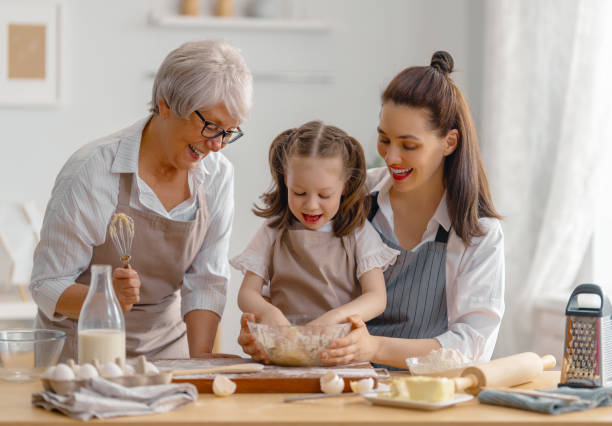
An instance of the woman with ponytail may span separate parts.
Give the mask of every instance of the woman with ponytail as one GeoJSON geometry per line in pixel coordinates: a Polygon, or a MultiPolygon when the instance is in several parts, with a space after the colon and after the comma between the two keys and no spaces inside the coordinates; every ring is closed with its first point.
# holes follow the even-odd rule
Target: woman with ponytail
{"type": "Polygon", "coordinates": [[[370,220],[385,242],[401,252],[395,264],[385,272],[388,303],[384,313],[366,324],[356,316],[350,318],[354,329],[347,337],[335,341],[324,356],[329,363],[338,364],[365,360],[405,369],[405,358],[422,356],[438,348],[456,349],[474,362],[489,360],[493,351],[504,310],[504,240],[498,214],[493,206],[472,117],[463,95],[449,75],[453,70],[453,59],[449,53],[441,51],[433,54],[430,66],[410,67],[399,73],[384,90],[378,129],[378,151],[387,167],[370,170],[367,181],[371,196],[370,220]]]}

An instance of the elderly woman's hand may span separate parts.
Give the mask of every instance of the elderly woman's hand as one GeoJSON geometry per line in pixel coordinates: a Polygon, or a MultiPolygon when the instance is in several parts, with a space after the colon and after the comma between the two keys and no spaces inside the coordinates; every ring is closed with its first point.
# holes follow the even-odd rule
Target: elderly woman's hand
{"type": "Polygon", "coordinates": [[[329,349],[322,353],[321,359],[324,364],[331,365],[347,364],[354,362],[371,362],[377,352],[379,347],[379,343],[375,336],[370,335],[365,324],[359,315],[354,315],[347,318],[352,325],[352,331],[346,336],[331,342],[329,349]]]}
{"type": "Polygon", "coordinates": [[[256,342],[256,336],[250,332],[247,322],[256,322],[255,314],[250,313],[244,313],[241,318],[241,325],[240,334],[238,338],[238,342],[246,354],[251,356],[254,360],[261,361],[267,364],[269,361],[266,356],[262,346],[256,342]]]}
{"type": "Polygon", "coordinates": [[[113,272],[113,282],[114,290],[120,305],[124,313],[130,311],[134,305],[140,301],[140,290],[141,284],[138,273],[130,267],[126,268],[122,267],[120,268],[116,268],[113,272]]]}

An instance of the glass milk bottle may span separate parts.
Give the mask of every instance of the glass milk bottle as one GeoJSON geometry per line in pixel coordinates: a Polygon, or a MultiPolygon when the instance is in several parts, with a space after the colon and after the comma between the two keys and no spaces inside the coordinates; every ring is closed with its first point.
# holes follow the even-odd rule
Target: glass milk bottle
{"type": "Polygon", "coordinates": [[[125,346],[126,342],[124,317],[112,284],[110,265],[91,265],[91,281],[87,295],[80,312],[78,323],[78,364],[91,363],[95,358],[102,364],[109,362],[114,362],[118,357],[125,361],[126,351],[125,346]]]}

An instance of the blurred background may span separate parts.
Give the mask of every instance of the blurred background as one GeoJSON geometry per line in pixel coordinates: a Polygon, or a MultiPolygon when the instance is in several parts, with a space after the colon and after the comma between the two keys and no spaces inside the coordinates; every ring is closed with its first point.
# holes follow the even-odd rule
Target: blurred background
{"type": "MultiPolygon", "coordinates": [[[[270,182],[266,159],[269,143],[278,132],[316,118],[342,128],[362,142],[370,164],[377,165],[376,132],[381,92],[393,76],[409,65],[428,65],[433,51],[448,50],[455,59],[454,79],[467,98],[479,129],[482,150],[496,206],[502,215],[506,244],[506,309],[495,357],[526,350],[555,354],[560,360],[565,323],[564,309],[571,289],[581,282],[595,282],[612,291],[612,274],[608,266],[612,257],[611,123],[612,113],[612,31],[605,21],[612,13],[612,2],[601,0],[421,0],[104,0],[0,0],[0,328],[30,324],[36,310],[27,292],[32,252],[38,238],[42,215],[58,172],[70,155],[83,144],[126,127],[146,115],[155,71],[168,52],[188,40],[222,37],[240,48],[254,75],[254,105],[250,118],[244,125],[246,136],[236,145],[223,150],[235,166],[236,209],[230,255],[241,252],[260,223],[249,210],[270,182]],[[13,22],[44,26],[44,66],[8,68],[7,57],[18,48],[6,42],[8,29],[13,22]]],[[[242,275],[233,270],[218,346],[220,352],[242,353],[236,342],[240,313],[235,302],[242,275]]],[[[42,37],[31,31],[24,36],[42,37]]]]}

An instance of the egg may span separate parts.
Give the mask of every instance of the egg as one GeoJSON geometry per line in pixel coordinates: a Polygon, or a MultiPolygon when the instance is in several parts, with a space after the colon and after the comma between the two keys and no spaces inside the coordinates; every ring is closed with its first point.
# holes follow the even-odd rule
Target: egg
{"type": "Polygon", "coordinates": [[[329,371],[320,378],[320,385],[322,392],[330,394],[342,393],[344,389],[344,380],[338,376],[335,372],[329,371]]]}
{"type": "Polygon", "coordinates": [[[100,376],[99,375],[98,372],[94,366],[91,364],[87,363],[79,366],[77,371],[76,378],[78,380],[85,380],[100,376]]]}
{"type": "Polygon", "coordinates": [[[217,375],[213,381],[212,388],[215,395],[220,396],[228,396],[234,393],[236,389],[236,383],[230,380],[226,377],[222,375],[217,375]]]}
{"type": "Polygon", "coordinates": [[[111,377],[109,378],[119,377],[123,375],[123,373],[121,369],[117,364],[110,362],[103,364],[100,368],[100,375],[103,377],[111,377]]]}
{"type": "Polygon", "coordinates": [[[356,393],[367,393],[372,391],[374,384],[374,382],[372,378],[367,378],[357,381],[353,381],[349,382],[351,390],[356,393]]]}
{"type": "Polygon", "coordinates": [[[158,369],[155,365],[150,362],[146,362],[146,365],[145,370],[146,374],[159,374],[159,370],[158,369]]]}
{"type": "Polygon", "coordinates": [[[56,366],[54,371],[53,374],[53,379],[56,380],[74,380],[75,376],[74,372],[73,371],[68,365],[61,363],[56,366]]]}
{"type": "Polygon", "coordinates": [[[135,369],[132,365],[128,364],[127,363],[124,367],[124,374],[127,375],[131,375],[135,374],[135,369]]]}
{"type": "Polygon", "coordinates": [[[50,367],[46,369],[42,377],[46,379],[53,379],[54,374],[56,367],[54,366],[50,366],[50,367]]]}

